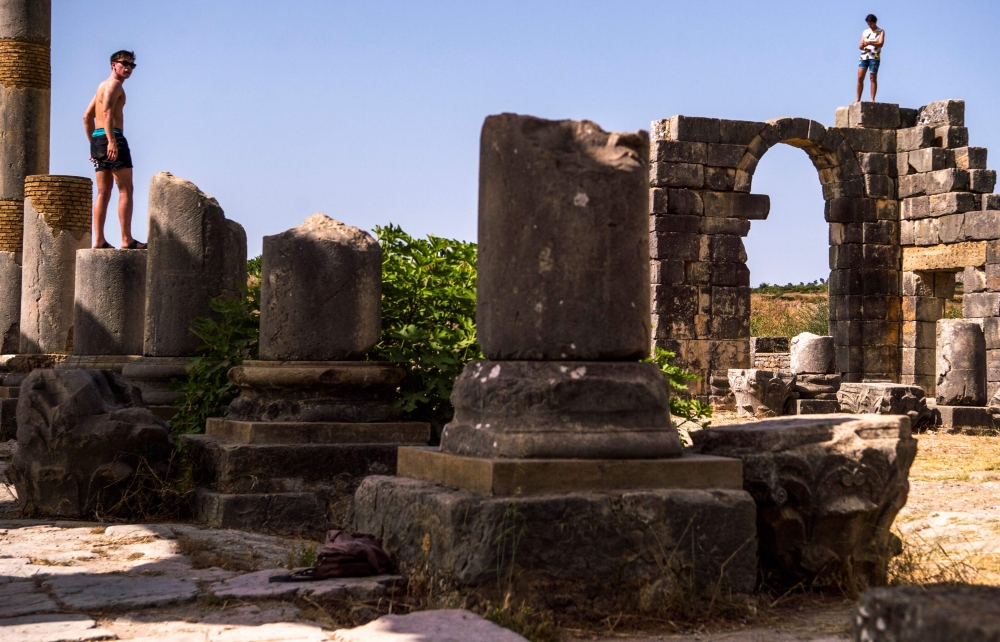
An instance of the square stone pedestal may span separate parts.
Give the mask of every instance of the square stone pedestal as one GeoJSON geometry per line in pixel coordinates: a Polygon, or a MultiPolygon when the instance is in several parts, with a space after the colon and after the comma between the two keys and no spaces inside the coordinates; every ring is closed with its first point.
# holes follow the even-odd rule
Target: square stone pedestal
{"type": "Polygon", "coordinates": [[[755,503],[742,486],[741,462],[730,458],[686,455],[669,459],[641,460],[518,459],[461,457],[430,448],[399,448],[399,477],[370,476],[361,483],[354,497],[355,529],[376,534],[408,575],[423,574],[454,588],[479,587],[490,591],[501,577],[513,577],[517,596],[559,611],[577,607],[596,613],[653,608],[667,595],[693,591],[701,594],[750,592],[756,581],[755,503]]]}
{"type": "Polygon", "coordinates": [[[214,527],[292,534],[314,534],[322,532],[331,524],[341,525],[353,492],[360,478],[372,474],[393,474],[396,469],[396,451],[400,444],[426,444],[430,436],[429,424],[418,422],[346,423],[324,422],[276,422],[236,421],[210,417],[204,435],[181,436],[185,451],[193,460],[198,490],[197,510],[199,518],[214,527]]]}
{"type": "Polygon", "coordinates": [[[950,433],[959,433],[977,435],[995,434],[996,430],[992,415],[987,407],[973,407],[936,405],[936,417],[940,430],[950,433]]]}

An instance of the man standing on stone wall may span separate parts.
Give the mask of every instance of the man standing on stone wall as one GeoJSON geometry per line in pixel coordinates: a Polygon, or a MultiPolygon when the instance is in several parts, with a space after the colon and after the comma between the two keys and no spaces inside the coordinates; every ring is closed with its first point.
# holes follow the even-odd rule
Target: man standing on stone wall
{"type": "Polygon", "coordinates": [[[136,241],[131,234],[131,225],[133,210],[132,160],[128,143],[123,134],[123,111],[126,100],[123,84],[136,66],[134,52],[120,49],[111,56],[111,76],[100,84],[84,115],[85,129],[90,140],[91,156],[96,172],[97,197],[93,209],[94,248],[111,248],[104,235],[104,226],[113,185],[117,182],[119,193],[119,204],[118,211],[121,228],[123,249],[146,249],[147,245],[136,241]]]}
{"type": "Polygon", "coordinates": [[[869,14],[866,18],[868,28],[863,31],[860,44],[861,54],[858,72],[856,102],[860,102],[862,97],[864,81],[866,72],[870,72],[871,96],[871,102],[875,101],[877,86],[877,74],[880,62],[880,55],[886,33],[877,26],[877,17],[873,14],[869,14]]]}

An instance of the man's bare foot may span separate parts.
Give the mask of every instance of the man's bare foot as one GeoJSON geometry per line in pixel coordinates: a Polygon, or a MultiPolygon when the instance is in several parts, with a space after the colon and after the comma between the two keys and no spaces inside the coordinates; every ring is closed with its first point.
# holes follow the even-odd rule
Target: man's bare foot
{"type": "Polygon", "coordinates": [[[148,248],[148,246],[146,243],[140,242],[134,239],[126,243],[125,249],[135,249],[144,250],[148,248]]]}
{"type": "Polygon", "coordinates": [[[110,245],[106,240],[95,246],[94,245],[93,249],[114,249],[112,245],[110,245]]]}

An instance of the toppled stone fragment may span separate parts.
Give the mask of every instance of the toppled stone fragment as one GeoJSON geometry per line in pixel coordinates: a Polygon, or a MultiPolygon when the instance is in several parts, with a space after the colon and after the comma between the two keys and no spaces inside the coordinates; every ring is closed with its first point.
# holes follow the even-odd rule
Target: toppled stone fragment
{"type": "Polygon", "coordinates": [[[791,413],[794,396],[793,390],[796,379],[795,375],[783,376],[779,373],[764,370],[746,369],[729,369],[730,386],[734,395],[738,416],[763,418],[768,417],[776,417],[791,413]]]}
{"type": "Polygon", "coordinates": [[[932,423],[933,417],[927,406],[925,394],[922,388],[916,386],[878,382],[846,382],[841,384],[837,398],[842,412],[860,414],[907,415],[915,432],[924,429],[932,423]]]}
{"type": "Polygon", "coordinates": [[[99,506],[108,511],[118,507],[124,492],[141,464],[160,474],[166,474],[173,449],[168,426],[143,405],[138,390],[111,371],[93,370],[54,370],[36,370],[25,378],[18,398],[17,421],[18,448],[7,472],[15,484],[21,509],[30,514],[76,517],[89,515],[99,506]]]}
{"type": "Polygon", "coordinates": [[[908,472],[916,453],[916,440],[911,436],[908,418],[832,414],[774,419],[708,429],[692,433],[696,449],[703,454],[741,458],[743,462],[744,486],[757,503],[758,552],[761,568],[770,586],[789,586],[831,576],[855,578],[860,588],[885,584],[888,560],[899,552],[900,542],[889,532],[894,519],[907,500],[908,472]]]}

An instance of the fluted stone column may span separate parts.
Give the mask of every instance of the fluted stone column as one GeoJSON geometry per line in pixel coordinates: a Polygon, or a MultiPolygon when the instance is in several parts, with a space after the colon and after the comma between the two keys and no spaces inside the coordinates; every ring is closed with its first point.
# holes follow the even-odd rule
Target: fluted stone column
{"type": "Polygon", "coordinates": [[[147,250],[85,249],[77,251],[73,355],[81,356],[102,355],[138,355],[142,353],[144,318],[147,250]]]}
{"type": "Polygon", "coordinates": [[[0,351],[6,354],[17,352],[20,348],[19,327],[20,322],[22,242],[24,207],[24,181],[27,176],[47,174],[49,169],[50,93],[50,45],[51,15],[50,0],[0,0],[0,169],[0,297],[0,351]]]}
{"type": "Polygon", "coordinates": [[[76,250],[91,247],[91,233],[92,181],[86,177],[41,175],[28,177],[25,181],[24,226],[24,245],[21,293],[20,352],[32,354],[47,353],[64,353],[72,351],[76,250]]]}

